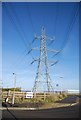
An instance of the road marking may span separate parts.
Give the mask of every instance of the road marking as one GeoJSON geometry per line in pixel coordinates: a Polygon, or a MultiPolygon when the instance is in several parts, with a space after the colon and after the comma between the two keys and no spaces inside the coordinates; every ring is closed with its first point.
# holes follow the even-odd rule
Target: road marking
{"type": "Polygon", "coordinates": [[[73,103],[71,104],[69,105],[71,106],[73,106],[79,103],[73,103]]]}
{"type": "MultiPolygon", "coordinates": [[[[12,107],[0,107],[0,110],[7,110],[5,109],[14,110],[34,110],[43,109],[41,108],[24,108],[12,107]]],[[[70,106],[73,106],[79,103],[73,103],[71,104],[70,104],[63,106],[60,107],[70,106]]],[[[46,109],[48,109],[47,107],[46,109]]],[[[59,106],[58,105],[58,107],[59,107],[59,106]]],[[[57,107],[56,106],[56,108],[57,108],[57,107]]]]}
{"type": "MultiPolygon", "coordinates": [[[[14,107],[10,108],[10,106],[8,109],[11,110],[34,110],[38,108],[12,108],[14,107]]],[[[0,108],[0,110],[6,110],[7,108],[0,108]]]]}

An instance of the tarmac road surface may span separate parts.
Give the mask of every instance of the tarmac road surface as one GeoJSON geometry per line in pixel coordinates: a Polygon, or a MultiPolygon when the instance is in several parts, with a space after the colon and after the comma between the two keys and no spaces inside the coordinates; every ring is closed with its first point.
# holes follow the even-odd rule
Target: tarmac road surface
{"type": "Polygon", "coordinates": [[[64,99],[60,101],[56,101],[60,103],[64,103],[69,104],[67,103],[72,104],[78,102],[79,102],[79,97],[81,96],[74,95],[70,96],[69,96],[64,99]]]}
{"type": "Polygon", "coordinates": [[[2,118],[12,118],[16,120],[19,120],[19,118],[79,118],[79,105],[75,105],[75,106],[66,107],[58,108],[45,109],[41,110],[43,109],[37,110],[9,110],[7,109],[8,110],[3,110],[2,113],[2,118]]]}
{"type": "Polygon", "coordinates": [[[69,103],[67,102],[71,103],[72,106],[65,107],[53,108],[47,109],[33,110],[18,109],[9,109],[6,107],[8,109],[4,109],[2,112],[2,118],[4,119],[5,118],[9,118],[7,119],[12,118],[14,120],[20,120],[21,119],[22,120],[22,118],[79,118],[79,108],[81,105],[81,103],[79,106],[79,103],[78,103],[74,105],[72,105],[72,103],[76,103],[77,97],[78,96],[71,96],[67,98],[64,100],[59,101],[63,103],[69,103]]]}

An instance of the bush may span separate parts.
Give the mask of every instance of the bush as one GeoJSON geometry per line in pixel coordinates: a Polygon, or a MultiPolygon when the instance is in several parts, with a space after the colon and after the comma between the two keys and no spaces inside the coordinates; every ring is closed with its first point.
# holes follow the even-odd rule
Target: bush
{"type": "Polygon", "coordinates": [[[61,93],[60,95],[59,93],[59,98],[61,99],[65,99],[63,98],[67,97],[67,93],[61,93]]]}
{"type": "Polygon", "coordinates": [[[45,101],[48,102],[55,102],[68,96],[67,95],[66,93],[62,93],[60,94],[53,94],[47,97],[45,101]]]}
{"type": "Polygon", "coordinates": [[[45,101],[40,98],[33,98],[31,101],[35,103],[43,104],[44,102],[45,101]]]}
{"type": "Polygon", "coordinates": [[[22,102],[21,98],[15,98],[15,101],[13,102],[18,103],[22,103],[22,102]]]}
{"type": "Polygon", "coordinates": [[[58,98],[59,100],[58,95],[51,95],[46,98],[46,102],[54,102],[58,100],[58,98]]]}
{"type": "Polygon", "coordinates": [[[59,99],[63,99],[63,95],[61,93],[59,96],[59,99]]]}
{"type": "Polygon", "coordinates": [[[68,96],[67,93],[62,93],[62,95],[64,98],[68,96]]]}

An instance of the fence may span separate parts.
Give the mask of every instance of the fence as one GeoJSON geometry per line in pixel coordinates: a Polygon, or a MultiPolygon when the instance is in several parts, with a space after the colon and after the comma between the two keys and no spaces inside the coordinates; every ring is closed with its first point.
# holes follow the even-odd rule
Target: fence
{"type": "MultiPolygon", "coordinates": [[[[33,98],[37,98],[44,99],[44,100],[49,96],[55,93],[49,93],[43,92],[45,93],[33,93],[33,98]]],[[[8,96],[9,99],[12,99],[13,95],[13,91],[4,91],[6,92],[2,92],[2,98],[3,100],[8,96]]],[[[26,97],[27,92],[16,92],[15,90],[15,98],[18,98],[25,99],[26,97]]]]}

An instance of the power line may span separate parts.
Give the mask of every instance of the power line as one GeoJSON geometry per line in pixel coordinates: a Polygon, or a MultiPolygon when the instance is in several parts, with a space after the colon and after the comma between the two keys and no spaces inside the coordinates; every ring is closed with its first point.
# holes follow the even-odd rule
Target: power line
{"type": "MultiPolygon", "coordinates": [[[[16,20],[17,24],[19,27],[24,38],[25,42],[27,41],[29,43],[27,36],[25,33],[21,23],[19,18],[18,17],[18,16],[12,3],[10,6],[10,7],[14,15],[13,16],[16,20]]],[[[26,44],[27,44],[28,43],[26,43],[26,44]]]]}
{"type": "Polygon", "coordinates": [[[61,50],[63,50],[69,39],[70,34],[71,32],[76,19],[79,11],[79,6],[77,6],[75,5],[73,9],[74,14],[72,13],[71,17],[72,15],[72,17],[68,26],[67,31],[64,38],[64,41],[61,47],[61,50]]]}
{"type": "Polygon", "coordinates": [[[16,65],[15,63],[13,67],[16,69],[18,68],[23,61],[24,59],[27,55],[26,49],[25,52],[24,50],[21,57],[21,55],[17,57],[19,58],[16,59],[16,65]],[[17,61],[18,61],[18,62],[17,63],[17,61]]]}
{"type": "MultiPolygon", "coordinates": [[[[20,30],[18,26],[18,24],[16,24],[16,22],[14,22],[14,19],[11,14],[7,6],[4,4],[4,6],[6,10],[5,10],[9,18],[10,18],[11,23],[13,24],[14,27],[14,26],[18,34],[18,33],[26,48],[29,49],[29,47],[28,48],[26,42],[25,42],[25,37],[23,38],[22,34],[21,34],[22,32],[20,30]]],[[[14,17],[17,18],[17,15],[14,17]]],[[[33,59],[33,56],[30,54],[33,59]]],[[[17,64],[16,64],[16,68],[17,68],[17,64]]],[[[27,54],[24,56],[25,57],[27,54]]],[[[19,62],[18,63],[19,64],[19,62]]],[[[20,23],[20,22],[19,22],[20,23]]],[[[22,28],[22,27],[21,27],[22,28]]],[[[22,29],[23,30],[23,29],[22,29]]]]}
{"type": "MultiPolygon", "coordinates": [[[[6,10],[5,10],[11,22],[15,28],[20,37],[26,48],[27,49],[29,49],[29,45],[28,47],[27,44],[25,41],[25,37],[23,36],[21,31],[19,27],[18,28],[18,23],[17,25],[15,21],[14,23],[14,19],[11,13],[8,8],[7,4],[4,3],[3,7],[4,6],[6,10]]],[[[34,57],[30,54],[32,58],[34,57]]],[[[18,22],[18,21],[17,20],[17,22],[18,22]]]]}
{"type": "Polygon", "coordinates": [[[34,26],[31,15],[30,9],[28,4],[27,3],[26,7],[30,20],[31,25],[32,27],[33,33],[35,33],[35,29],[34,26]]]}
{"type": "MultiPolygon", "coordinates": [[[[57,29],[57,24],[59,16],[59,3],[57,3],[56,8],[56,13],[54,23],[54,35],[55,37],[53,37],[54,40],[49,43],[48,45],[49,47],[52,43],[56,42],[55,41],[56,35],[57,31],[56,33],[57,29]]],[[[52,19],[53,19],[53,18],[52,17],[52,19]]],[[[53,26],[53,25],[52,24],[52,26],[53,26]]]]}
{"type": "Polygon", "coordinates": [[[65,30],[67,30],[65,36],[64,37],[64,41],[61,47],[60,52],[59,52],[54,55],[53,56],[53,57],[61,53],[69,40],[70,34],[72,30],[74,24],[76,20],[79,10],[79,6],[76,6],[76,4],[73,8],[71,16],[72,16],[68,25],[67,29],[65,30]]]}
{"type": "Polygon", "coordinates": [[[21,32],[16,23],[15,23],[13,18],[8,8],[7,3],[6,5],[4,2],[3,7],[5,7],[6,14],[7,14],[11,22],[15,28],[20,37],[24,44],[27,49],[27,44],[26,44],[24,39],[22,35],[21,36],[21,32]]]}
{"type": "Polygon", "coordinates": [[[35,30],[32,18],[31,16],[31,12],[28,4],[27,3],[26,8],[30,21],[30,25],[31,24],[34,35],[34,38],[30,44],[31,47],[32,43],[34,43],[36,37],[35,34],[35,30]]]}
{"type": "MultiPolygon", "coordinates": [[[[20,26],[24,39],[27,41],[28,47],[29,50],[31,48],[31,44],[28,39],[26,34],[25,33],[25,32],[20,21],[20,19],[19,19],[17,14],[14,8],[13,4],[9,7],[11,7],[13,12],[19,26],[20,26]]],[[[30,54],[32,58],[33,58],[32,54],[30,54]]]]}
{"type": "Polygon", "coordinates": [[[59,16],[59,10],[60,12],[59,8],[60,4],[58,3],[57,2],[56,11],[55,22],[54,29],[54,33],[56,37],[56,32],[57,24],[59,16]]]}

